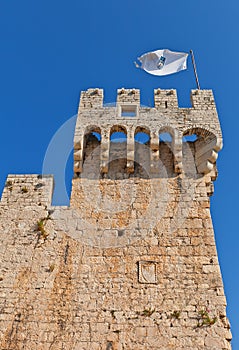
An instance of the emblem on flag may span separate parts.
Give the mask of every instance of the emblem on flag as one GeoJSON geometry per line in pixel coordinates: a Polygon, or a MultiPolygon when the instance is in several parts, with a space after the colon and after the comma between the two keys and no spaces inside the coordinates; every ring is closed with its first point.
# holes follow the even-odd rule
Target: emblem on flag
{"type": "Polygon", "coordinates": [[[158,69],[162,69],[164,66],[166,59],[165,57],[161,56],[157,65],[158,69]]]}

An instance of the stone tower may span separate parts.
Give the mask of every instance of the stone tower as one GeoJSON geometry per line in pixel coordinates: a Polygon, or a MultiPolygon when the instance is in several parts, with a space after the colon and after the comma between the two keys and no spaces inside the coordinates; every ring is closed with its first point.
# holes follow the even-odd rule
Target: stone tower
{"type": "Polygon", "coordinates": [[[29,175],[9,175],[3,193],[0,208],[1,241],[0,294],[0,349],[5,350],[63,350],[143,350],[147,349],[222,350],[230,349],[231,332],[226,315],[226,303],[217,255],[211,218],[209,197],[213,194],[213,182],[217,177],[216,160],[222,145],[222,137],[212,90],[195,90],[191,92],[192,108],[178,108],[176,90],[154,90],[154,108],[140,106],[140,92],[136,89],[118,89],[116,106],[103,106],[103,89],[89,89],[81,94],[79,109],[74,138],[74,174],[70,207],[52,207],[51,202],[53,180],[51,176],[29,175]]]}

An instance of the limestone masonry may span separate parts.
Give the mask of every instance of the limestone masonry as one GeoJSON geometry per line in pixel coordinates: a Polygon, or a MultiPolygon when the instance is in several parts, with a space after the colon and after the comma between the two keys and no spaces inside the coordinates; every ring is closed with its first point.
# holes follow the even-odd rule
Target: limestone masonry
{"type": "Polygon", "coordinates": [[[89,89],[81,94],[74,139],[74,176],[69,207],[52,206],[53,177],[49,175],[8,175],[0,206],[1,243],[0,248],[1,263],[0,270],[0,350],[154,350],[158,349],[169,350],[230,350],[231,333],[226,314],[226,302],[215,243],[210,211],[210,197],[213,192],[213,181],[217,178],[216,162],[218,153],[222,147],[222,136],[212,90],[195,90],[191,92],[192,108],[178,108],[176,90],[154,90],[154,108],[140,106],[140,91],[136,89],[118,89],[116,106],[103,106],[103,89],[89,89]]]}

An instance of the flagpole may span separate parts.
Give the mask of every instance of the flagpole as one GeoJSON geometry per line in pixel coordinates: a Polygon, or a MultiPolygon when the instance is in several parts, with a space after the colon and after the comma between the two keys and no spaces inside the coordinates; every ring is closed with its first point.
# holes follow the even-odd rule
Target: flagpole
{"type": "Polygon", "coordinates": [[[196,80],[198,90],[200,90],[200,87],[197,73],[195,61],[194,57],[193,50],[190,50],[191,57],[194,70],[194,72],[196,80]]]}

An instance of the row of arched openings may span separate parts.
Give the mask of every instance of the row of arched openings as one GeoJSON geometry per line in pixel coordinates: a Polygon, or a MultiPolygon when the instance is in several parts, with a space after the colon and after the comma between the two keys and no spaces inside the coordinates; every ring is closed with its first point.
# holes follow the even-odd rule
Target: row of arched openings
{"type": "MultiPolygon", "coordinates": [[[[114,178],[127,178],[127,131],[124,126],[116,125],[111,128],[110,133],[109,161],[108,166],[108,176],[114,178]]],[[[88,177],[99,177],[101,146],[101,129],[97,127],[88,128],[88,129],[84,136],[83,163],[83,171],[82,175],[86,175],[88,177]]],[[[136,127],[134,135],[134,175],[142,177],[148,177],[150,172],[150,163],[152,166],[152,158],[150,154],[150,130],[145,127],[136,127]]],[[[159,130],[158,136],[159,144],[159,155],[158,174],[160,177],[160,172],[165,175],[165,171],[168,176],[173,176],[174,172],[173,139],[173,133],[168,129],[159,130]]],[[[195,154],[195,145],[198,140],[201,139],[200,130],[197,134],[194,130],[188,130],[183,137],[183,155],[185,159],[185,167],[189,167],[189,171],[192,171],[192,165],[195,154]]]]}

